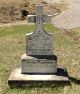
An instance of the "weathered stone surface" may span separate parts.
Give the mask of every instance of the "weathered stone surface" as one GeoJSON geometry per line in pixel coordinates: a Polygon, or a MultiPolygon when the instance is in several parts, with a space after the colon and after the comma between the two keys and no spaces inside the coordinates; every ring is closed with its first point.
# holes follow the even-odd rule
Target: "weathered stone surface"
{"type": "Polygon", "coordinates": [[[21,59],[21,64],[20,68],[16,68],[11,74],[8,81],[9,84],[24,84],[30,82],[35,82],[33,81],[39,82],[37,81],[43,82],[41,81],[50,82],[69,82],[68,76],[66,70],[62,68],[59,68],[57,65],[57,58],[54,54],[53,56],[53,37],[50,33],[49,35],[47,32],[46,33],[43,27],[43,22],[48,21],[48,16],[44,18],[43,13],[43,7],[41,5],[37,5],[36,8],[36,17],[34,14],[31,19],[28,20],[32,20],[31,21],[36,23],[36,28],[34,32],[30,34],[26,34],[26,54],[23,55],[21,59]]]}
{"type": "Polygon", "coordinates": [[[52,17],[50,16],[45,16],[44,18],[43,11],[43,6],[41,5],[37,5],[35,9],[36,10],[35,15],[36,13],[36,17],[34,14],[31,19],[28,20],[31,20],[33,23],[35,20],[36,26],[36,28],[34,32],[30,34],[26,34],[26,45],[27,43],[26,48],[26,53],[29,55],[52,55],[53,53],[53,37],[50,33],[49,35],[47,32],[46,33],[43,27],[44,20],[45,22],[50,21],[48,20],[52,17]]]}
{"type": "Polygon", "coordinates": [[[21,85],[20,84],[22,85],[23,84],[30,84],[28,83],[33,84],[32,82],[45,82],[43,81],[48,82],[52,82],[50,83],[55,82],[59,82],[57,83],[62,82],[69,82],[69,80],[67,72],[64,68],[60,67],[62,68],[58,67],[57,69],[58,73],[56,74],[43,74],[45,75],[41,74],[33,74],[35,75],[29,74],[21,74],[21,68],[17,68],[13,70],[8,80],[8,84],[10,85],[17,84],[21,85]]]}
{"type": "MultiPolygon", "coordinates": [[[[36,15],[28,15],[27,18],[27,22],[30,23],[35,23],[36,21],[36,15]]],[[[51,21],[52,15],[43,15],[42,19],[43,17],[42,21],[43,20],[44,23],[50,23],[51,21]]]]}
{"type": "Polygon", "coordinates": [[[28,33],[28,37],[26,34],[26,40],[27,44],[26,47],[27,45],[26,49],[26,53],[29,55],[52,55],[53,53],[53,46],[52,42],[53,44],[53,39],[52,35],[45,32],[37,31],[39,32],[34,32],[34,33],[29,35],[28,33]]]}
{"type": "Polygon", "coordinates": [[[57,61],[56,56],[50,56],[48,57],[49,56],[42,57],[44,58],[40,57],[35,57],[37,56],[34,57],[28,56],[25,54],[24,54],[21,59],[21,73],[56,73],[57,71],[57,61]]]}
{"type": "Polygon", "coordinates": [[[35,14],[37,15],[33,15],[31,19],[28,19],[31,21],[36,23],[36,28],[34,32],[29,34],[26,34],[26,54],[22,56],[21,63],[21,72],[24,73],[56,73],[57,71],[57,58],[56,61],[54,57],[51,56],[54,56],[53,53],[53,38],[52,34],[50,34],[46,32],[45,31],[43,27],[43,25],[44,21],[49,20],[51,16],[48,18],[48,16],[44,16],[46,17],[44,19],[43,10],[43,6],[41,5],[36,5],[35,10],[36,11],[35,14]],[[48,56],[50,59],[45,58],[41,59],[43,57],[45,56],[48,56]],[[40,59],[36,57],[36,56],[40,56],[42,57],[40,59]],[[50,58],[52,57],[52,59],[50,58]]]}

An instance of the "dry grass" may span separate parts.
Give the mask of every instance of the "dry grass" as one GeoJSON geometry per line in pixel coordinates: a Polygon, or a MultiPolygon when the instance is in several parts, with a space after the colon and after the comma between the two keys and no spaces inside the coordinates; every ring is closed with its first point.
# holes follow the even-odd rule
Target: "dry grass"
{"type": "Polygon", "coordinates": [[[27,17],[23,16],[22,11],[25,10],[30,14],[34,14],[35,6],[35,4],[40,4],[41,3],[44,7],[44,13],[46,14],[50,14],[55,15],[53,14],[58,13],[59,14],[62,10],[66,9],[66,4],[64,4],[58,3],[57,5],[57,3],[53,5],[49,5],[45,2],[43,1],[45,0],[39,0],[41,1],[35,0],[0,0],[0,23],[7,23],[17,21],[23,20],[27,17]]]}
{"type": "Polygon", "coordinates": [[[19,0],[13,0],[15,1],[11,0],[0,0],[0,23],[7,23],[12,22],[16,20],[19,20],[21,15],[19,14],[21,14],[20,11],[20,5],[22,4],[22,0],[19,2],[19,0]]]}

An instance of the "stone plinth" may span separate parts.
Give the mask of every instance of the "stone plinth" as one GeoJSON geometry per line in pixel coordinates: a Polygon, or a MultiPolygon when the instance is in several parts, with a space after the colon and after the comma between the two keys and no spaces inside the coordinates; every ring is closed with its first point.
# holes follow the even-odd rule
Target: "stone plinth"
{"type": "Polygon", "coordinates": [[[57,57],[54,55],[53,55],[49,56],[51,55],[47,56],[49,55],[43,56],[29,56],[25,54],[24,54],[21,59],[21,73],[32,73],[30,74],[35,73],[56,73],[57,71],[57,57]]]}
{"type": "Polygon", "coordinates": [[[14,69],[11,74],[8,80],[8,84],[10,85],[14,85],[12,84],[17,85],[31,84],[32,84],[32,86],[34,81],[36,85],[37,82],[40,83],[38,82],[43,83],[44,82],[54,84],[52,83],[56,83],[55,82],[59,84],[59,82],[63,83],[61,82],[65,83],[69,83],[69,80],[68,75],[66,69],[65,69],[61,67],[57,67],[57,73],[55,74],[22,74],[21,72],[21,68],[20,67],[15,69],[14,69]]]}

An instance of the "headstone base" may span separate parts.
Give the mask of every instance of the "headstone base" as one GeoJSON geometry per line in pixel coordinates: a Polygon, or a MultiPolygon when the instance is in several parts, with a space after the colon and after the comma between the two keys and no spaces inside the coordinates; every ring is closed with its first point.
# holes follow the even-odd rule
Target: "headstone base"
{"type": "Polygon", "coordinates": [[[57,57],[54,55],[47,55],[39,56],[41,55],[33,56],[29,56],[26,54],[24,54],[21,59],[21,73],[32,73],[30,74],[37,73],[56,73],[57,71],[57,57]]]}
{"type": "Polygon", "coordinates": [[[55,74],[21,74],[21,67],[14,69],[11,74],[8,80],[8,84],[11,85],[16,85],[20,84],[18,85],[22,84],[20,85],[28,84],[32,84],[32,82],[52,82],[50,83],[54,82],[52,83],[57,82],[67,82],[68,84],[69,80],[68,75],[66,69],[58,67],[57,69],[57,73],[55,74]]]}

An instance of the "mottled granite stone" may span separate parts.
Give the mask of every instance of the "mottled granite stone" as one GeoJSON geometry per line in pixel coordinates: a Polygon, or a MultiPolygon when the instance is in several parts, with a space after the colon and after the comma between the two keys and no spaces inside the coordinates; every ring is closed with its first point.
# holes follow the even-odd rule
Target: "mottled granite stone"
{"type": "Polygon", "coordinates": [[[53,56],[38,56],[32,57],[34,56],[28,56],[25,54],[24,54],[21,59],[21,73],[56,73],[57,71],[57,60],[56,56],[52,55],[53,56]]]}

